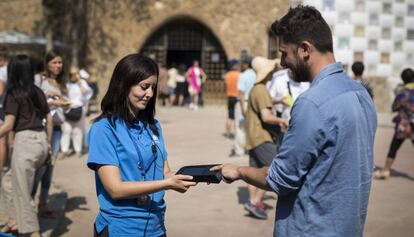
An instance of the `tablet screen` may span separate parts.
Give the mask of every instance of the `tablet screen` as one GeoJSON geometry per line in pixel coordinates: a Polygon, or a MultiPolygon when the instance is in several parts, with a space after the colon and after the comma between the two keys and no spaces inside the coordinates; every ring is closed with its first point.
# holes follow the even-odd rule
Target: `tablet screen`
{"type": "Polygon", "coordinates": [[[194,176],[195,175],[200,175],[204,174],[205,170],[206,172],[206,167],[185,167],[182,171],[181,173],[180,171],[181,174],[194,176]]]}

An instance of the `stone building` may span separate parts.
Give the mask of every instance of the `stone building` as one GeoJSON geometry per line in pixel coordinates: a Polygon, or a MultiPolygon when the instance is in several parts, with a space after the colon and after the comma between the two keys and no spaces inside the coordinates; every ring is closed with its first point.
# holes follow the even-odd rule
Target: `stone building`
{"type": "MultiPolygon", "coordinates": [[[[247,51],[248,55],[276,56],[275,42],[269,39],[268,28],[273,21],[281,17],[289,7],[289,0],[264,0],[260,1],[240,0],[227,1],[223,0],[112,0],[76,0],[85,3],[84,15],[85,23],[85,50],[82,62],[98,82],[101,91],[105,91],[115,65],[123,56],[135,52],[141,52],[153,57],[159,62],[165,65],[173,63],[184,63],[188,65],[195,59],[199,60],[208,75],[211,82],[219,81],[225,71],[227,59],[239,58],[242,50],[247,51]]],[[[41,0],[1,0],[0,5],[0,32],[7,31],[13,29],[33,35],[44,36],[44,25],[48,23],[45,16],[47,13],[41,0]]],[[[64,24],[56,29],[65,28],[64,24]]],[[[58,39],[65,42],[64,38],[58,39]]]]}

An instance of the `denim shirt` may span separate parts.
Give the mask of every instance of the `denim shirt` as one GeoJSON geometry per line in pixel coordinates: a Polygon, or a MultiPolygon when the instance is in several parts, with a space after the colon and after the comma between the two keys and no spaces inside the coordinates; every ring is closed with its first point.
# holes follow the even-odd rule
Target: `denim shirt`
{"type": "Polygon", "coordinates": [[[307,91],[300,95],[293,106],[289,128],[285,135],[278,154],[270,166],[267,178],[267,183],[278,195],[274,236],[345,236],[362,236],[367,212],[373,166],[373,150],[374,140],[377,124],[376,112],[371,98],[363,86],[349,78],[344,72],[340,63],[336,63],[327,66],[320,71],[307,91]]]}

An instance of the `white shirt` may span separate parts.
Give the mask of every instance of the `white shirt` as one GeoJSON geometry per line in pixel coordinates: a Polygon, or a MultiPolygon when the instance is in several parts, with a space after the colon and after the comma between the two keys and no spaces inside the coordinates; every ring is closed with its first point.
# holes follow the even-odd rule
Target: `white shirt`
{"type": "Polygon", "coordinates": [[[71,102],[70,108],[77,108],[86,105],[88,101],[89,101],[93,94],[93,90],[91,89],[86,81],[80,78],[80,82],[85,90],[85,94],[82,94],[80,85],[77,83],[73,83],[69,82],[66,84],[68,92],[68,97],[71,102]]]}
{"type": "Polygon", "coordinates": [[[4,82],[6,85],[7,81],[7,66],[1,66],[0,69],[0,81],[4,82]]]}
{"type": "Polygon", "coordinates": [[[176,88],[178,72],[179,71],[175,68],[170,68],[168,71],[168,82],[167,82],[169,87],[176,88]]]}
{"type": "Polygon", "coordinates": [[[3,101],[5,93],[7,81],[7,65],[0,67],[0,81],[3,82],[4,86],[4,91],[2,95],[0,95],[0,108],[3,108],[3,101]]]}
{"type": "MultiPolygon", "coordinates": [[[[267,83],[267,88],[272,98],[279,100],[282,100],[283,98],[291,96],[294,102],[298,97],[298,96],[309,88],[310,84],[309,82],[296,82],[289,76],[288,69],[284,69],[278,71],[273,74],[272,80],[267,83]]],[[[275,104],[274,108],[277,112],[282,113],[282,117],[286,118],[290,118],[290,108],[283,104],[275,104]]]]}

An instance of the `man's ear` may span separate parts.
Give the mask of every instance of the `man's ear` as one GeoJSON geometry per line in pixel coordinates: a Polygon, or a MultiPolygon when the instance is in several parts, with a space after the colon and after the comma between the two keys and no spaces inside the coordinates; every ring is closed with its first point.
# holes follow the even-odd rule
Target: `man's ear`
{"type": "Polygon", "coordinates": [[[299,54],[304,60],[305,61],[309,60],[310,54],[312,53],[313,49],[313,45],[308,41],[302,41],[299,47],[299,54]]]}

